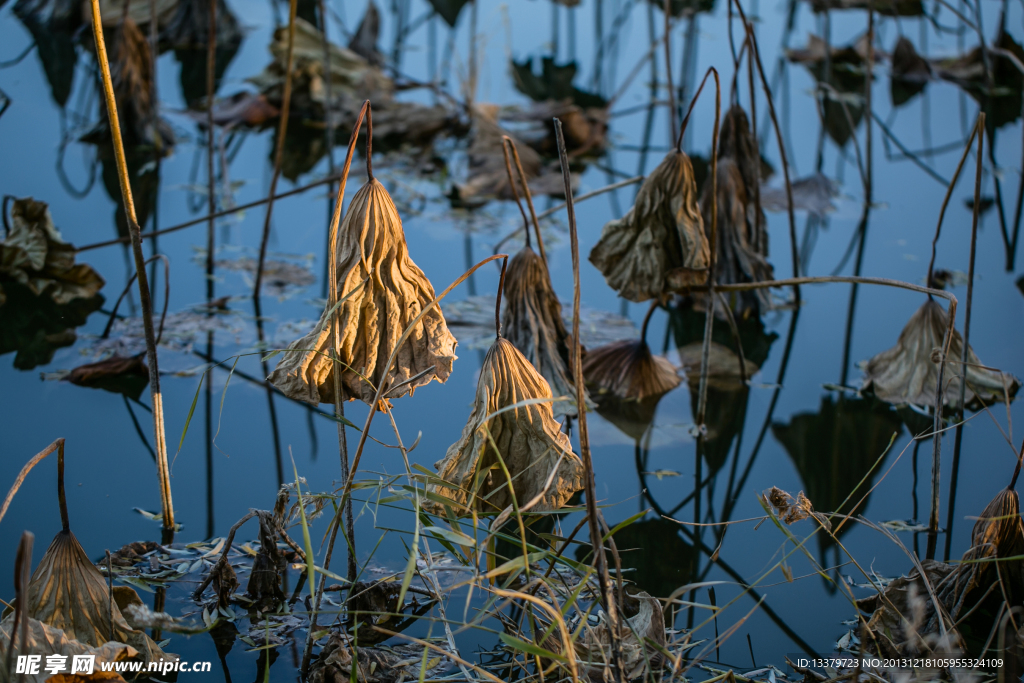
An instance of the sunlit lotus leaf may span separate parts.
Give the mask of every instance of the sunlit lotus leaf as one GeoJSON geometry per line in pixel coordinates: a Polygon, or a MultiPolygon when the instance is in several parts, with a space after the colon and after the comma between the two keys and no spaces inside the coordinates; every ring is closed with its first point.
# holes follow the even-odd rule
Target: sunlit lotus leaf
{"type": "Polygon", "coordinates": [[[622,296],[632,301],[644,301],[706,281],[710,257],[710,250],[699,209],[692,165],[686,154],[672,151],[645,180],[638,192],[635,204],[624,218],[612,221],[605,225],[600,239],[591,252],[590,261],[603,273],[608,284],[622,296]]]}
{"type": "MultiPolygon", "coordinates": [[[[401,219],[389,193],[379,181],[373,178],[354,195],[339,228],[339,242],[337,252],[338,300],[352,294],[338,306],[339,347],[337,353],[340,362],[343,400],[360,399],[370,404],[381,381],[394,386],[417,377],[387,397],[397,399],[434,380],[446,381],[454,366],[456,340],[448,330],[442,313],[435,305],[420,319],[399,352],[393,368],[386,367],[397,342],[419,313],[435,297],[433,286],[409,256],[401,219]]],[[[308,335],[292,343],[268,379],[288,396],[313,404],[334,402],[333,365],[330,356],[331,335],[329,309],[325,311],[320,321],[308,335]]]]}
{"type": "Polygon", "coordinates": [[[6,664],[0,667],[0,683],[58,683],[87,680],[103,680],[115,683],[125,679],[115,672],[101,672],[101,663],[119,662],[137,658],[139,652],[132,647],[121,642],[105,641],[97,647],[79,641],[71,637],[64,631],[33,618],[28,618],[28,645],[21,644],[20,635],[16,638],[15,657],[22,655],[38,655],[42,656],[38,674],[10,674],[6,665],[10,648],[10,635],[13,630],[14,615],[12,613],[0,623],[0,661],[6,664]],[[66,658],[67,673],[71,668],[73,657],[77,655],[94,656],[94,675],[87,677],[80,674],[74,677],[61,674],[53,675],[45,670],[46,656],[61,655],[66,658]]]}
{"type": "Polygon", "coordinates": [[[542,258],[529,247],[524,247],[508,264],[504,290],[505,307],[502,316],[502,333],[541,374],[548,383],[554,395],[571,397],[572,401],[560,401],[553,405],[554,416],[576,415],[578,411],[575,401],[576,394],[570,368],[571,337],[563,322],[561,304],[552,289],[546,266],[542,258]]]}
{"type": "Polygon", "coordinates": [[[145,662],[158,661],[167,657],[156,643],[143,632],[133,629],[128,625],[117,606],[109,606],[109,590],[105,578],[92,563],[71,531],[65,530],[58,533],[40,561],[30,581],[27,608],[28,615],[64,632],[68,637],[92,647],[99,647],[111,640],[131,646],[145,662]]]}
{"type": "MultiPolygon", "coordinates": [[[[745,112],[738,106],[733,106],[723,119],[717,168],[717,233],[716,282],[723,284],[769,281],[773,279],[772,266],[767,262],[768,238],[763,210],[759,212],[754,193],[759,190],[760,158],[745,112]]],[[[767,289],[741,293],[736,299],[735,310],[740,313],[751,309],[754,313],[766,311],[772,307],[771,295],[767,289]]],[[[712,225],[712,183],[705,181],[701,204],[705,231],[710,241],[712,225]]]]}
{"type": "MultiPolygon", "coordinates": [[[[864,375],[862,388],[884,401],[895,404],[935,405],[938,368],[933,351],[941,350],[948,325],[948,313],[930,297],[914,314],[903,329],[895,346],[879,354],[862,364],[864,375]]],[[[1009,396],[1013,397],[1020,386],[1020,381],[1012,375],[984,367],[972,349],[968,349],[968,359],[965,400],[968,406],[991,403],[1004,398],[1004,383],[1009,396]]],[[[960,386],[960,360],[962,356],[962,336],[954,329],[943,374],[943,404],[954,407],[959,404],[960,386]]]]}
{"type": "Polygon", "coordinates": [[[671,362],[662,356],[655,356],[646,342],[641,340],[625,340],[587,351],[583,364],[583,373],[588,384],[599,393],[610,393],[621,399],[629,399],[639,401],[664,394],[678,386],[681,380],[671,362]]]}
{"type": "Polygon", "coordinates": [[[583,465],[579,457],[573,453],[570,441],[553,417],[551,402],[552,394],[547,382],[510,341],[498,337],[485,357],[478,382],[473,410],[460,438],[435,465],[440,477],[452,486],[431,484],[428,490],[466,507],[472,506],[481,511],[501,511],[511,504],[507,480],[498,458],[502,460],[510,475],[517,503],[524,506],[538,496],[543,497],[531,510],[539,512],[559,509],[576,491],[583,489],[583,465]],[[547,479],[554,473],[551,485],[545,490],[547,479]],[[549,399],[542,402],[522,403],[537,399],[549,399]]]}
{"type": "MultiPolygon", "coordinates": [[[[620,622],[619,632],[626,680],[644,679],[649,670],[648,665],[656,669],[663,656],[655,645],[665,648],[666,642],[664,614],[659,601],[641,590],[633,599],[637,601],[636,613],[620,622]]],[[[568,624],[572,632],[576,658],[583,664],[587,677],[594,683],[601,683],[607,679],[606,674],[611,658],[611,626],[605,610],[596,608],[596,624],[592,624],[590,619],[580,617],[578,622],[572,622],[568,624]]]]}

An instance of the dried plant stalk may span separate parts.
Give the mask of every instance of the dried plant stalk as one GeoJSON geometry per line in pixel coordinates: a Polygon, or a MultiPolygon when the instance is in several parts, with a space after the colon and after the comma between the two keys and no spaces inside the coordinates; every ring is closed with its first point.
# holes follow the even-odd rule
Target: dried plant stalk
{"type": "MultiPolygon", "coordinates": [[[[939,369],[933,351],[941,348],[949,326],[948,313],[930,297],[907,322],[895,346],[875,356],[863,364],[864,372],[863,390],[870,391],[880,399],[893,404],[906,403],[920,405],[929,405],[935,402],[939,369]]],[[[954,328],[945,364],[947,381],[943,388],[943,403],[946,407],[959,405],[961,388],[961,375],[966,374],[965,404],[976,406],[1002,400],[1004,393],[1004,377],[1008,377],[1010,396],[1015,395],[1021,384],[1018,379],[1001,372],[983,367],[971,348],[967,350],[968,365],[962,367],[954,360],[962,356],[963,339],[954,328]]]]}
{"type": "MultiPolygon", "coordinates": [[[[339,296],[357,292],[342,302],[336,312],[340,334],[337,352],[341,370],[343,400],[359,399],[371,405],[378,387],[385,379],[393,386],[404,384],[386,398],[402,397],[433,380],[446,381],[454,364],[456,340],[449,332],[439,307],[432,308],[417,322],[406,345],[401,348],[392,371],[387,373],[387,362],[402,333],[434,298],[433,286],[409,256],[399,214],[389,194],[380,182],[373,178],[354,195],[339,230],[337,287],[339,296]]],[[[309,334],[291,344],[269,380],[287,396],[313,404],[334,402],[333,365],[330,358],[330,311],[326,309],[320,321],[309,334]]]]}
{"type": "Polygon", "coordinates": [[[659,298],[663,295],[706,282],[710,260],[710,250],[697,200],[697,192],[692,165],[688,156],[680,151],[672,151],[643,182],[634,205],[624,218],[612,221],[605,225],[600,239],[591,252],[589,259],[603,273],[608,284],[623,297],[636,302],[659,298]]]}
{"type": "Polygon", "coordinates": [[[543,493],[542,499],[532,508],[536,512],[557,510],[577,491],[583,489],[583,464],[573,452],[569,438],[554,419],[550,402],[523,403],[532,399],[552,399],[551,389],[545,380],[510,341],[499,337],[487,352],[481,371],[473,410],[459,440],[449,448],[444,458],[435,464],[441,478],[450,483],[451,487],[433,484],[427,490],[452,500],[459,505],[487,512],[498,512],[512,503],[507,482],[498,463],[499,454],[512,477],[516,501],[530,501],[543,493]],[[557,466],[557,472],[551,485],[546,487],[547,480],[557,466]]]}

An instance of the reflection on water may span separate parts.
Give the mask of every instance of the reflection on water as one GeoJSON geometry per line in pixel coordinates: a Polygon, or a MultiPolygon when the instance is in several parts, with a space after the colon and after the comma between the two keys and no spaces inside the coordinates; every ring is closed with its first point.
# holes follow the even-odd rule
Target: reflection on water
{"type": "MultiPolygon", "coordinates": [[[[500,134],[515,136],[541,212],[556,207],[563,186],[552,143],[551,115],[565,120],[577,196],[649,172],[670,148],[670,102],[678,122],[708,65],[721,72],[723,113],[738,104],[751,120],[761,155],[770,261],[778,278],[791,273],[794,250],[801,275],[859,274],[921,282],[941,202],[978,109],[988,114],[981,193],[989,209],[980,218],[970,337],[988,365],[1021,376],[1024,302],[1016,260],[1024,185],[1020,170],[1022,90],[1020,32],[1023,7],[981,4],[978,29],[966,30],[943,2],[852,0],[743,2],[754,23],[795,185],[796,249],[791,248],[781,161],[764,94],[751,106],[745,62],[733,73],[743,34],[724,1],[670,0],[672,93],[668,92],[661,0],[524,1],[406,0],[378,4],[301,1],[300,71],[280,171],[297,188],[334,174],[369,78],[374,84],[375,165],[404,219],[409,251],[439,292],[476,260],[497,250],[519,251],[518,241],[500,242],[519,222],[507,194],[500,134]],[[872,76],[868,74],[867,2],[876,9],[872,76]],[[329,70],[318,30],[328,28],[329,70]],[[991,50],[976,48],[979,29],[991,50]]],[[[796,581],[765,569],[785,541],[771,526],[738,521],[763,515],[755,495],[770,486],[804,491],[818,511],[863,514],[875,521],[927,517],[932,443],[906,440],[933,427],[927,407],[892,406],[847,392],[823,394],[822,384],[859,385],[855,363],[893,345],[893,335],[924,301],[920,294],[865,286],[804,287],[800,308],[753,312],[733,297],[734,321],[716,305],[703,437],[695,428],[706,302],[699,293],[662,304],[651,320],[647,343],[676,367],[688,386],[637,401],[600,394],[592,420],[598,493],[611,525],[643,510],[646,515],[614,534],[628,581],[661,598],[690,581],[728,581],[716,587],[719,605],[756,583],[735,610],[758,609],[721,651],[722,660],[748,663],[747,632],[758,664],[797,648],[828,652],[850,615],[846,599],[791,557],[796,581]]],[[[265,383],[268,349],[308,332],[323,311],[323,255],[333,184],[277,201],[267,242],[281,280],[253,302],[250,256],[257,253],[266,206],[232,209],[265,196],[277,145],[286,3],[217,2],[213,78],[215,131],[206,130],[208,1],[159,2],[157,26],[150,27],[150,2],[127,2],[131,25],[119,22],[126,3],[105,1],[106,31],[120,79],[130,179],[139,222],[147,232],[196,220],[196,225],[146,240],[145,251],[170,257],[171,303],[161,351],[169,443],[177,450],[172,481],[185,540],[215,537],[292,477],[291,458],[313,492],[337,487],[336,424],[321,410],[286,398],[265,383]],[[152,27],[158,44],[155,65],[148,54],[152,27]],[[208,210],[230,210],[214,221],[201,220],[208,210]]],[[[59,435],[77,446],[69,497],[79,498],[81,541],[90,555],[156,535],[156,526],[128,510],[156,508],[149,414],[137,363],[120,374],[109,361],[129,361],[142,350],[136,291],[131,291],[107,340],[104,301],[124,288],[131,259],[126,242],[77,254],[109,282],[102,291],[58,302],[0,261],[0,410],[7,418],[0,486],[13,479],[25,458],[59,435]],[[110,375],[79,383],[39,381],[98,360],[110,375]]],[[[64,0],[17,0],[0,8],[18,21],[0,22],[0,87],[11,103],[0,115],[0,145],[4,145],[3,193],[47,201],[66,241],[82,246],[128,236],[90,39],[80,3],[64,0]]],[[[483,268],[443,302],[461,346],[451,380],[395,404],[394,415],[416,464],[429,468],[459,436],[483,358],[473,333],[491,344],[495,272],[483,268]]],[[[1000,431],[985,414],[964,427],[954,509],[949,511],[953,438],[943,439],[940,489],[954,558],[968,543],[970,523],[991,496],[986,474],[1010,462],[1000,431]]],[[[230,623],[181,645],[191,659],[219,659],[221,677],[292,680],[295,655],[289,646],[252,653],[230,623]]],[[[622,304],[584,257],[582,301],[588,346],[635,337],[646,308],[622,304]]],[[[957,326],[962,331],[974,157],[950,200],[937,257],[960,304],[957,326]]],[[[365,505],[357,522],[360,561],[399,572],[408,557],[395,529],[410,529],[409,511],[365,505]]],[[[636,182],[577,204],[582,254],[588,254],[606,223],[625,215],[639,186],[636,182]]],[[[13,548],[23,527],[45,538],[53,521],[35,514],[33,502],[53,492],[30,476],[0,528],[0,546],[13,548]]],[[[890,577],[909,570],[905,555],[852,523],[838,532],[844,548],[890,577]]],[[[683,139],[699,192],[709,175],[713,106],[706,88],[683,139]]],[[[572,293],[564,211],[541,219],[555,294],[568,303],[572,293]]],[[[404,471],[390,432],[377,422],[365,453],[367,478],[404,471]]],[[[539,546],[576,526],[576,513],[536,518],[526,538],[539,546]]],[[[816,559],[829,568],[851,560],[836,542],[819,532],[816,559]]],[[[173,590],[159,596],[175,614],[190,603],[173,590]]],[[[990,408],[1005,432],[1021,409],[990,408]]],[[[514,559],[522,547],[502,539],[496,553],[514,559]]],[[[675,626],[693,627],[705,617],[690,610],[675,626]]],[[[361,184],[362,165],[354,164],[348,194],[361,184]]],[[[351,405],[349,420],[362,425],[366,407],[351,405]]],[[[11,567],[1,564],[0,583],[10,585],[11,567]]],[[[582,559],[587,545],[565,554],[582,559]]],[[[704,589],[683,597],[702,602],[704,589]]]]}

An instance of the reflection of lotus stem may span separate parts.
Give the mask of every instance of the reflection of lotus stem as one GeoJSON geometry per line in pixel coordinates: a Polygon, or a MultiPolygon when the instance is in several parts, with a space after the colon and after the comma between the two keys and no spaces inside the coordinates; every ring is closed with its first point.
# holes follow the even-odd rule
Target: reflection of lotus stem
{"type": "Polygon", "coordinates": [[[154,424],[154,438],[162,507],[162,523],[166,543],[173,536],[174,519],[165,434],[164,419],[155,336],[153,324],[153,310],[140,235],[141,231],[137,221],[114,92],[103,33],[99,0],[91,0],[93,34],[96,47],[97,61],[100,67],[112,140],[136,269],[149,367],[149,378],[154,424]]]}
{"type": "Polygon", "coordinates": [[[613,675],[616,680],[623,680],[625,675],[620,630],[620,618],[615,599],[611,596],[612,584],[605,552],[596,498],[596,486],[587,425],[585,394],[585,381],[583,376],[581,344],[579,340],[580,318],[580,266],[578,236],[573,201],[570,171],[561,122],[558,118],[554,118],[556,138],[565,189],[567,216],[570,233],[573,273],[574,279],[572,345],[571,353],[573,376],[579,413],[579,435],[580,453],[584,468],[584,481],[588,524],[591,544],[594,552],[595,567],[599,578],[601,602],[609,618],[613,675]]]}
{"type": "Polygon", "coordinates": [[[281,112],[277,136],[274,160],[274,167],[269,190],[269,196],[263,229],[254,287],[254,296],[259,297],[268,242],[275,193],[281,170],[286,135],[288,126],[292,88],[292,72],[294,64],[294,50],[295,24],[297,9],[297,0],[289,0],[289,11],[288,37],[285,80],[283,88],[281,112]]]}
{"type": "MultiPolygon", "coordinates": [[[[980,210],[983,161],[984,135],[980,133],[985,130],[985,113],[980,111],[975,129],[978,138],[977,159],[969,262],[968,279],[965,306],[965,317],[963,329],[963,345],[961,361],[961,377],[958,416],[954,439],[954,446],[947,520],[944,557],[948,560],[951,547],[953,518],[959,470],[959,464],[962,440],[964,406],[966,395],[966,373],[968,365],[970,323],[971,319],[977,236],[980,210]]],[[[937,518],[934,528],[937,532],[937,518]]],[[[937,492],[933,490],[933,498],[937,492]]],[[[934,482],[933,489],[937,486],[934,482]]]]}

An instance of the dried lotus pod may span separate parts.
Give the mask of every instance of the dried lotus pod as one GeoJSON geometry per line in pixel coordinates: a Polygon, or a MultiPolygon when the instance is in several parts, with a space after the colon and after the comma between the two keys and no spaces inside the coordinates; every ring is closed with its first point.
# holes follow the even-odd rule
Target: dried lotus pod
{"type": "Polygon", "coordinates": [[[517,501],[522,507],[542,493],[542,499],[531,508],[537,512],[556,510],[585,485],[582,460],[572,450],[570,440],[554,419],[550,402],[516,405],[531,399],[552,399],[549,384],[509,340],[499,337],[487,352],[479,377],[474,408],[458,442],[450,446],[444,458],[435,464],[440,477],[452,486],[431,484],[428,489],[431,493],[445,497],[464,507],[473,506],[477,511],[492,512],[501,511],[511,504],[507,480],[498,462],[495,446],[511,476],[517,501]],[[555,476],[545,493],[546,482],[556,467],[555,476]]]}
{"type": "MultiPolygon", "coordinates": [[[[385,367],[402,333],[435,296],[433,286],[409,256],[400,216],[388,192],[378,180],[372,178],[354,196],[340,227],[336,254],[338,299],[349,296],[338,305],[339,344],[337,348],[344,400],[360,399],[372,404],[376,387],[384,380],[397,388],[386,398],[398,398],[435,379],[444,383],[453,369],[456,341],[448,329],[441,310],[436,306],[427,311],[399,351],[393,369],[385,367]]],[[[292,343],[268,380],[288,396],[312,404],[334,402],[333,367],[330,357],[330,310],[325,310],[319,322],[308,335],[292,343]]]]}
{"type": "MultiPolygon", "coordinates": [[[[750,130],[746,115],[742,108],[735,106],[724,116],[717,169],[717,183],[718,239],[715,277],[718,284],[768,281],[774,278],[772,267],[766,260],[768,249],[768,240],[765,215],[758,208],[755,194],[758,190],[760,158],[750,130]]],[[[772,308],[771,294],[766,288],[743,293],[736,299],[735,309],[741,313],[750,309],[755,313],[772,308]]],[[[710,240],[713,183],[705,181],[701,202],[701,209],[706,233],[710,240]]]]}
{"type": "Polygon", "coordinates": [[[646,341],[646,332],[650,318],[656,307],[652,305],[643,322],[640,339],[619,341],[589,351],[583,361],[583,374],[588,384],[600,393],[609,393],[620,399],[641,401],[653,397],[659,397],[677,387],[682,382],[674,366],[664,357],[654,355],[646,341]]]}
{"type": "MultiPolygon", "coordinates": [[[[878,354],[863,364],[864,376],[862,390],[871,392],[881,400],[894,404],[932,405],[935,401],[938,366],[932,350],[941,349],[949,325],[947,312],[930,297],[910,319],[902,331],[895,346],[878,354]]],[[[972,349],[968,349],[967,381],[965,400],[969,407],[1002,400],[1004,395],[1004,378],[1009,396],[1015,396],[1021,382],[1011,375],[983,367],[972,349]]],[[[954,329],[944,370],[944,405],[954,407],[959,404],[962,349],[963,340],[959,332],[954,329]]]]}
{"type": "Polygon", "coordinates": [[[589,260],[603,273],[608,284],[626,299],[636,302],[659,298],[663,295],[706,282],[710,260],[710,250],[700,211],[692,164],[686,153],[672,151],[644,181],[638,192],[635,204],[623,218],[609,222],[603,228],[601,238],[590,253],[589,260]]]}

